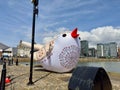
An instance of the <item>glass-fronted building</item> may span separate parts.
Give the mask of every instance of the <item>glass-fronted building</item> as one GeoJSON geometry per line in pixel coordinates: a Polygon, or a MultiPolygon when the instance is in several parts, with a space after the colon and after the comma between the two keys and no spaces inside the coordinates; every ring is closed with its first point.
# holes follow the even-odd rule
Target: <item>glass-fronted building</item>
{"type": "Polygon", "coordinates": [[[89,55],[88,52],[89,49],[88,42],[87,40],[83,40],[79,42],[81,42],[81,52],[80,56],[83,57],[85,57],[89,55]]]}

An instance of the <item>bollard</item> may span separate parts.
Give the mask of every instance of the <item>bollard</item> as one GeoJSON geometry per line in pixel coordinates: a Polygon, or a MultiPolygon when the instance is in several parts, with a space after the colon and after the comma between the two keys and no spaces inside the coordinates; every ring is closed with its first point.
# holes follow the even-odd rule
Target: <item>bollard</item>
{"type": "Polygon", "coordinates": [[[18,66],[18,59],[16,59],[16,66],[18,66]]]}
{"type": "Polygon", "coordinates": [[[12,65],[11,64],[11,60],[8,59],[8,66],[12,65]]]}
{"type": "Polygon", "coordinates": [[[3,65],[3,67],[1,75],[1,80],[0,85],[1,83],[0,87],[0,90],[5,90],[5,85],[6,73],[6,62],[4,62],[3,65]]]}
{"type": "Polygon", "coordinates": [[[73,71],[72,76],[70,79],[69,84],[68,86],[69,90],[112,90],[112,86],[109,78],[107,74],[103,68],[101,67],[89,67],[83,66],[85,67],[78,67],[73,71]]]}
{"type": "Polygon", "coordinates": [[[0,65],[4,64],[3,63],[3,58],[1,58],[0,61],[0,65]]]}
{"type": "Polygon", "coordinates": [[[11,61],[12,63],[13,66],[13,57],[11,61]]]}

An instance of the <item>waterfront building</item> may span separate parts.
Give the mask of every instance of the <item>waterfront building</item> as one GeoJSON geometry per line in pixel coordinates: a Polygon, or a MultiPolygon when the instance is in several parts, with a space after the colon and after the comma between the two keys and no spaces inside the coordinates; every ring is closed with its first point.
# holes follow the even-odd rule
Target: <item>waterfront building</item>
{"type": "Polygon", "coordinates": [[[97,57],[103,57],[103,45],[104,44],[101,43],[97,44],[97,57]]]}
{"type": "Polygon", "coordinates": [[[13,55],[12,48],[6,48],[8,49],[3,50],[2,55],[4,57],[12,57],[13,55]]]}
{"type": "Polygon", "coordinates": [[[5,57],[3,58],[8,57],[6,58],[11,57],[12,57],[16,55],[17,51],[16,52],[17,48],[15,51],[15,47],[13,48],[6,45],[2,43],[0,43],[0,57],[5,57]]]}
{"type": "Polygon", "coordinates": [[[95,48],[89,48],[89,52],[87,53],[89,53],[89,57],[95,57],[96,56],[96,52],[95,48]]]}
{"type": "Polygon", "coordinates": [[[17,47],[13,47],[12,49],[13,53],[13,57],[16,57],[17,55],[17,47]]]}
{"type": "Polygon", "coordinates": [[[81,57],[85,57],[89,55],[88,52],[89,48],[88,45],[88,41],[86,40],[82,40],[80,41],[81,43],[81,51],[80,55],[81,57]]]}
{"type": "Polygon", "coordinates": [[[109,44],[110,50],[110,56],[113,57],[117,57],[117,43],[116,42],[112,42],[109,44]]]}
{"type": "Polygon", "coordinates": [[[1,58],[4,50],[10,48],[8,46],[2,43],[0,43],[0,56],[1,58]]]}
{"type": "Polygon", "coordinates": [[[22,42],[21,40],[17,47],[17,56],[20,57],[29,57],[30,55],[31,48],[25,46],[20,43],[22,42]]]}
{"type": "Polygon", "coordinates": [[[104,45],[103,43],[103,57],[110,57],[110,44],[109,43],[105,43],[104,45]]]}
{"type": "Polygon", "coordinates": [[[105,58],[112,57],[117,57],[117,43],[115,42],[109,42],[111,43],[107,43],[101,44],[103,43],[97,44],[97,57],[107,57],[105,58]]]}

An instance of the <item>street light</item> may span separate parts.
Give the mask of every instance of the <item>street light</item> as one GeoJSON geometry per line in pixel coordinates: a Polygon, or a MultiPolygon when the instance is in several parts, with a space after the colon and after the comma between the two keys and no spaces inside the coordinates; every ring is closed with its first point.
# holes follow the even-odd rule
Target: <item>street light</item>
{"type": "Polygon", "coordinates": [[[36,6],[38,6],[39,0],[31,0],[32,3],[36,6]]]}
{"type": "Polygon", "coordinates": [[[35,16],[38,15],[38,5],[39,1],[38,3],[39,0],[31,0],[31,1],[33,4],[33,16],[32,29],[32,36],[31,49],[31,54],[30,67],[30,73],[28,85],[30,85],[34,84],[32,80],[33,66],[33,61],[34,47],[34,43],[35,29],[35,16]]]}

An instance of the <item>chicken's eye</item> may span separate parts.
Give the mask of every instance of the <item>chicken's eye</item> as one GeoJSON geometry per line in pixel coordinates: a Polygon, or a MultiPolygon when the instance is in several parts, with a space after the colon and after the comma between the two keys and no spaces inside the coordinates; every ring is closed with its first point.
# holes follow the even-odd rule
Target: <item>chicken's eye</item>
{"type": "Polygon", "coordinates": [[[68,35],[66,34],[61,35],[64,37],[65,37],[68,35]]]}

